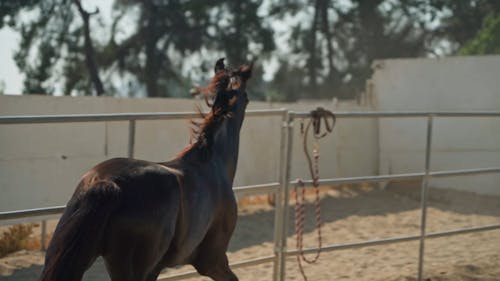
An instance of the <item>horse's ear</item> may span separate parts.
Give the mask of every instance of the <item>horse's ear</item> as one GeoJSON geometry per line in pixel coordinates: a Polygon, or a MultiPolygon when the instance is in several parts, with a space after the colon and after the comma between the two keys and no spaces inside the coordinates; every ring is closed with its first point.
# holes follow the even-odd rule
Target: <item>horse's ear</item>
{"type": "Polygon", "coordinates": [[[241,78],[245,83],[252,75],[252,71],[254,62],[249,63],[251,64],[246,65],[242,65],[238,71],[241,78]]]}
{"type": "Polygon", "coordinates": [[[224,60],[226,58],[221,58],[217,60],[214,68],[214,73],[216,74],[220,71],[225,69],[224,60]]]}

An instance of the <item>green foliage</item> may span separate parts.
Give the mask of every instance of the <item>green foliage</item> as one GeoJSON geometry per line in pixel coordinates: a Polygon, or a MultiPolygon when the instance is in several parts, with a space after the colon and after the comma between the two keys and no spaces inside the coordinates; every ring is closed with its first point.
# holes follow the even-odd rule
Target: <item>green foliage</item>
{"type": "MultiPolygon", "coordinates": [[[[115,7],[121,10],[126,10],[136,6],[140,11],[136,31],[120,42],[114,40],[115,34],[111,34],[112,41],[104,49],[115,56],[110,62],[109,68],[116,64],[122,74],[126,73],[136,78],[139,83],[145,86],[148,96],[171,96],[170,87],[182,84],[180,69],[186,56],[201,55],[202,48],[211,53],[218,53],[225,54],[231,63],[247,61],[246,53],[257,55],[255,51],[249,48],[251,43],[261,46],[260,51],[268,52],[274,48],[271,29],[262,26],[260,17],[256,14],[261,1],[194,1],[117,1],[115,7]],[[137,57],[144,57],[144,62],[137,61],[137,57]]],[[[214,59],[213,54],[210,59],[206,58],[194,64],[192,68],[212,69],[214,59]]],[[[190,85],[181,85],[186,88],[190,85]]]]}
{"type": "Polygon", "coordinates": [[[492,13],[496,14],[500,13],[500,1],[496,0],[433,0],[429,2],[435,14],[440,13],[445,14],[441,21],[441,25],[437,30],[436,35],[449,39],[452,43],[456,43],[456,48],[453,50],[456,51],[464,44],[474,37],[481,28],[486,17],[492,13]]]}
{"type": "MultiPolygon", "coordinates": [[[[116,0],[113,6],[116,16],[108,30],[101,26],[106,35],[92,41],[96,51],[95,58],[99,65],[100,75],[104,76],[106,92],[115,94],[126,86],[146,92],[148,96],[177,96],[180,88],[186,89],[192,85],[184,85],[187,80],[182,70],[185,57],[199,56],[200,60],[189,62],[194,70],[188,71],[188,77],[195,77],[212,69],[214,59],[224,54],[230,62],[239,63],[249,60],[260,54],[274,50],[273,32],[269,27],[261,24],[262,20],[258,13],[258,8],[262,5],[262,0],[246,1],[222,1],[218,0],[202,1],[160,1],[116,0]],[[135,26],[131,28],[129,18],[135,14],[135,26]],[[116,85],[116,80],[121,80],[121,84],[116,85]]],[[[18,30],[22,38],[19,49],[15,56],[16,63],[25,76],[24,93],[53,94],[55,82],[61,84],[64,95],[77,94],[92,95],[92,88],[87,70],[81,21],[72,0],[45,0],[36,5],[29,1],[19,1],[9,6],[0,17],[18,30]],[[30,20],[9,21],[22,13],[31,13],[30,20]]]]}
{"type": "MultiPolygon", "coordinates": [[[[266,0],[216,0],[198,1],[114,0],[112,18],[106,20],[102,14],[92,15],[90,23],[91,37],[95,52],[94,57],[107,94],[157,97],[176,96],[188,96],[187,90],[193,83],[201,84],[217,58],[225,56],[230,64],[236,64],[259,58],[249,92],[253,99],[284,100],[290,101],[302,98],[354,98],[364,90],[366,79],[372,75],[371,64],[376,59],[455,54],[462,47],[461,54],[478,53],[498,53],[498,45],[500,0],[352,0],[342,1],[320,0],[266,0]],[[277,62],[277,69],[273,81],[262,81],[264,71],[262,62],[267,60],[277,62]]],[[[0,2],[0,28],[7,24],[21,34],[21,42],[14,58],[21,72],[25,75],[24,93],[53,94],[58,86],[65,95],[92,95],[94,91],[89,74],[82,21],[72,0],[19,0],[0,2]]]]}
{"type": "Polygon", "coordinates": [[[296,100],[304,96],[302,91],[306,88],[305,87],[304,77],[306,77],[306,73],[303,69],[296,67],[291,67],[289,63],[285,60],[281,62],[280,67],[276,73],[270,87],[269,91],[270,93],[268,97],[270,99],[273,101],[285,101],[296,100]]]}
{"type": "Polygon", "coordinates": [[[0,1],[0,28],[2,28],[6,25],[11,26],[15,26],[16,22],[16,16],[22,9],[26,9],[34,6],[39,2],[36,0],[19,0],[9,1],[0,1]]]}
{"type": "Polygon", "coordinates": [[[500,14],[492,14],[486,18],[485,18],[483,26],[476,36],[465,44],[460,51],[460,54],[465,55],[471,55],[494,54],[500,54],[500,14]]]}
{"type": "Polygon", "coordinates": [[[68,0],[46,0],[37,5],[32,5],[31,3],[24,8],[24,12],[38,13],[39,16],[28,22],[20,21],[16,22],[15,27],[19,32],[21,36],[20,49],[15,53],[14,58],[18,67],[25,75],[24,87],[23,92],[29,94],[51,94],[55,91],[53,84],[59,80],[54,71],[54,66],[61,57],[66,49],[68,43],[71,40],[68,36],[67,29],[70,25],[74,16],[71,7],[71,2],[68,0]],[[36,56],[31,55],[36,50],[36,56]]]}
{"type": "MultiPolygon", "coordinates": [[[[419,57],[440,54],[440,55],[453,54],[476,33],[487,14],[493,11],[500,12],[500,1],[492,0],[466,0],[462,1],[450,0],[403,0],[393,1],[379,0],[367,1],[361,0],[339,1],[316,0],[312,1],[290,0],[287,7],[276,1],[274,9],[277,18],[298,17],[305,19],[291,27],[290,37],[292,58],[286,65],[282,64],[278,74],[282,76],[303,76],[299,85],[294,85],[292,89],[287,89],[279,76],[275,77],[274,88],[287,94],[286,100],[292,100],[303,97],[312,98],[330,98],[335,96],[341,98],[353,98],[364,90],[366,79],[372,75],[371,65],[375,59],[406,57],[419,57]],[[448,42],[447,47],[441,48],[442,42],[448,42]],[[302,94],[296,95],[297,90],[302,94]]],[[[293,77],[285,83],[298,83],[293,77]]]]}

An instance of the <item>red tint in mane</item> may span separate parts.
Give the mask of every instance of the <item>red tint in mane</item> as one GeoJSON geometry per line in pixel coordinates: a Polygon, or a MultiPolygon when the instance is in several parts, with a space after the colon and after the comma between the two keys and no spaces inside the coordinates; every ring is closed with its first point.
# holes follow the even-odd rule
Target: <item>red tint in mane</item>
{"type": "Polygon", "coordinates": [[[188,146],[175,157],[177,158],[181,157],[193,149],[198,148],[205,150],[210,150],[214,133],[223,120],[231,116],[229,109],[234,99],[223,98],[230,92],[239,89],[242,85],[241,79],[247,80],[250,76],[251,66],[243,65],[235,70],[229,70],[224,68],[218,69],[208,85],[204,87],[199,87],[194,89],[194,94],[199,94],[204,96],[207,104],[212,110],[207,114],[202,113],[200,108],[197,108],[202,121],[190,120],[190,122],[193,126],[191,129],[191,138],[196,141],[188,146]],[[207,101],[214,96],[214,101],[212,105],[207,101]]]}

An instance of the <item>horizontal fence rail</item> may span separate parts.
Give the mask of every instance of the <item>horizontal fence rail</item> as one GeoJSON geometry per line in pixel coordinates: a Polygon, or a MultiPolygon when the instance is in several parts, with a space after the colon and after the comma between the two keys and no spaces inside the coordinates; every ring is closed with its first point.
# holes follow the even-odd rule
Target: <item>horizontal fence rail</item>
{"type": "MultiPolygon", "coordinates": [[[[397,237],[347,244],[322,246],[322,250],[329,251],[363,247],[386,244],[413,241],[420,241],[418,268],[418,280],[423,281],[423,267],[425,243],[426,239],[483,231],[495,230],[500,229],[500,224],[473,228],[456,229],[448,231],[432,233],[426,233],[427,202],[428,182],[432,178],[486,174],[500,172],[500,167],[489,167],[477,169],[468,169],[445,171],[430,171],[430,165],[432,137],[432,130],[434,118],[441,117],[445,118],[456,117],[500,117],[500,112],[487,111],[469,112],[402,112],[395,111],[391,112],[336,112],[335,117],[341,118],[427,118],[427,124],[426,142],[425,153],[425,167],[424,172],[416,173],[371,176],[327,179],[318,180],[320,185],[324,185],[346,183],[356,183],[379,182],[394,180],[421,180],[421,212],[420,235],[401,237],[397,237]]],[[[273,280],[285,281],[285,260],[283,256],[297,255],[301,252],[298,250],[286,250],[286,234],[285,236],[286,222],[281,225],[283,233],[281,244],[281,256],[279,270],[279,276],[273,280]]],[[[293,134],[293,121],[297,118],[309,118],[312,112],[288,112],[288,127],[292,127],[287,134],[293,134]]],[[[289,193],[289,185],[295,185],[298,181],[288,181],[290,177],[286,176],[287,182],[283,186],[285,193],[289,193]]],[[[310,253],[317,252],[319,248],[312,248],[308,249],[304,249],[304,253],[310,253]]],[[[313,184],[313,180],[307,180],[303,183],[310,188],[313,184]]],[[[291,150],[292,145],[290,141],[286,149],[291,150]]],[[[285,210],[288,204],[288,200],[285,200],[285,210]]],[[[291,163],[285,163],[287,166],[291,163]]]]}
{"type": "MultiPolygon", "coordinates": [[[[0,124],[25,124],[48,123],[95,122],[128,121],[133,120],[173,120],[199,117],[199,113],[193,112],[162,112],[158,113],[122,113],[100,114],[82,114],[60,115],[32,115],[10,116],[0,116],[0,124]]],[[[370,112],[335,112],[337,118],[372,118],[417,117],[425,117],[429,116],[442,117],[500,117],[500,112],[487,111],[469,112],[442,112],[438,111],[434,112],[370,112]]],[[[272,109],[270,110],[248,110],[245,116],[279,116],[284,114],[288,110],[284,109],[272,109]]],[[[289,114],[294,118],[308,118],[311,112],[296,112],[290,111],[289,114]]]]}
{"type": "MultiPolygon", "coordinates": [[[[37,216],[44,216],[61,214],[64,210],[66,206],[54,206],[56,207],[37,208],[33,209],[21,210],[5,212],[0,212],[0,221],[34,217],[37,216]]],[[[255,194],[268,193],[272,193],[277,191],[279,187],[279,183],[268,183],[270,184],[265,184],[253,185],[236,187],[232,188],[236,195],[242,196],[255,194]]]]}
{"type": "MultiPolygon", "coordinates": [[[[322,179],[318,180],[320,185],[332,185],[346,183],[374,183],[388,181],[415,180],[421,180],[426,174],[422,172],[420,173],[394,174],[387,175],[371,176],[350,177],[340,178],[322,179]]],[[[493,173],[500,173],[500,167],[491,167],[487,168],[469,169],[455,170],[441,171],[429,172],[428,176],[431,178],[436,178],[475,175],[493,173]]],[[[302,183],[306,186],[312,186],[313,182],[312,180],[302,180],[302,183]]],[[[290,181],[290,184],[294,185],[298,184],[298,180],[290,181]]]]}
{"type": "MultiPolygon", "coordinates": [[[[500,112],[496,111],[487,111],[465,112],[442,111],[428,112],[421,112],[417,111],[413,112],[401,111],[374,112],[366,111],[362,111],[360,112],[335,112],[335,116],[338,118],[386,118],[403,117],[407,118],[424,117],[432,116],[437,117],[500,117],[500,112]]],[[[292,111],[288,114],[290,114],[295,118],[306,118],[310,117],[310,112],[302,111],[292,111]]]]}
{"type": "MultiPolygon", "coordinates": [[[[322,246],[321,251],[325,252],[339,250],[346,250],[350,249],[368,247],[389,244],[405,242],[416,241],[420,240],[421,236],[419,235],[410,235],[412,236],[392,237],[394,238],[381,239],[365,241],[353,243],[330,245],[322,246]]],[[[500,224],[496,224],[487,226],[464,228],[462,229],[445,231],[429,233],[424,236],[428,239],[439,238],[449,236],[465,234],[484,231],[496,230],[500,229],[500,224]]],[[[312,253],[316,253],[319,248],[305,248],[302,252],[306,254],[312,253]]],[[[300,252],[297,250],[291,250],[287,251],[287,255],[292,256],[298,255],[300,252]]]]}
{"type": "Polygon", "coordinates": [[[0,212],[0,221],[3,220],[11,220],[15,219],[28,218],[38,216],[44,216],[60,214],[63,212],[66,206],[54,206],[56,207],[39,208],[22,210],[5,212],[0,212]]]}
{"type": "MultiPolygon", "coordinates": [[[[331,185],[347,183],[374,183],[388,181],[411,180],[422,180],[422,211],[421,234],[372,240],[343,244],[322,246],[323,251],[341,250],[412,241],[420,241],[418,281],[422,279],[424,245],[425,239],[430,239],[463,234],[500,229],[500,224],[449,230],[438,232],[426,233],[426,208],[428,183],[429,179],[436,178],[475,175],[494,173],[500,173],[500,167],[493,167],[440,171],[432,171],[428,170],[430,162],[433,119],[439,117],[445,118],[458,117],[500,117],[500,112],[494,111],[452,112],[404,112],[400,111],[382,112],[335,112],[336,118],[427,118],[426,168],[424,172],[367,176],[322,179],[318,181],[322,185],[331,185]]],[[[310,112],[300,111],[295,112],[284,109],[274,109],[270,110],[248,110],[246,116],[281,116],[283,120],[280,149],[280,171],[279,182],[235,187],[233,189],[236,195],[241,196],[266,193],[272,193],[276,195],[275,238],[275,255],[262,257],[242,261],[230,264],[232,268],[256,265],[269,262],[275,262],[273,280],[285,281],[285,257],[299,254],[299,250],[287,250],[286,244],[288,224],[289,187],[298,183],[290,180],[290,172],[292,164],[291,153],[293,145],[293,123],[296,118],[310,118],[310,112]]],[[[175,120],[200,117],[197,112],[166,112],[164,113],[131,113],[97,114],[54,115],[32,116],[0,116],[0,124],[8,125],[21,124],[58,123],[77,122],[98,122],[129,121],[128,137],[129,139],[128,156],[133,158],[134,150],[136,121],[143,120],[175,120]]],[[[0,212],[0,221],[24,219],[62,214],[66,206],[55,206],[53,207],[4,212],[0,212]]],[[[197,276],[197,272],[191,271],[168,276],[163,275],[157,280],[179,280],[197,276]]],[[[316,252],[318,248],[307,248],[302,251],[307,253],[316,252]]],[[[303,180],[304,186],[312,187],[312,180],[303,180]]]]}
{"type": "MultiPolygon", "coordinates": [[[[252,259],[247,260],[239,262],[231,263],[230,266],[233,269],[249,266],[252,266],[261,264],[273,261],[275,258],[275,256],[267,256],[263,257],[252,259]]],[[[185,272],[173,275],[160,275],[158,279],[156,280],[160,281],[164,281],[179,280],[195,277],[200,275],[195,271],[187,271],[189,272],[185,272]]]]}
{"type": "MultiPolygon", "coordinates": [[[[174,120],[200,117],[200,114],[196,112],[167,112],[165,113],[124,113],[102,114],[82,114],[64,115],[20,116],[0,116],[0,124],[24,124],[47,123],[61,123],[84,122],[104,122],[119,121],[142,120],[174,120]]],[[[246,116],[282,116],[286,111],[286,109],[273,109],[271,110],[249,110],[246,112],[246,116]]]]}

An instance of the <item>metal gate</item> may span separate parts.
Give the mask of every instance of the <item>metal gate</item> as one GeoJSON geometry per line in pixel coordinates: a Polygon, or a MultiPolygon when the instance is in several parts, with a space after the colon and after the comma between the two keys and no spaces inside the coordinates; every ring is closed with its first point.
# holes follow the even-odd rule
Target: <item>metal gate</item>
{"type": "MultiPolygon", "coordinates": [[[[421,180],[421,212],[420,235],[395,237],[384,239],[363,241],[358,243],[327,245],[322,247],[322,251],[331,251],[411,241],[419,241],[418,280],[422,281],[425,243],[426,239],[476,232],[500,229],[500,224],[458,229],[440,232],[426,233],[428,185],[430,179],[435,178],[483,174],[500,172],[500,167],[439,171],[431,171],[430,167],[433,126],[435,118],[474,117],[500,117],[500,112],[340,112],[335,114],[338,119],[347,118],[427,118],[427,123],[425,153],[425,165],[422,172],[414,173],[323,179],[318,182],[323,185],[331,185],[343,183],[374,183],[395,180],[421,180]]],[[[247,111],[247,116],[258,116],[262,117],[277,116],[282,116],[280,143],[279,179],[275,182],[234,188],[235,193],[239,195],[246,195],[264,193],[275,193],[276,199],[274,230],[274,255],[232,263],[231,268],[250,266],[270,262],[274,262],[273,280],[285,281],[286,257],[299,254],[299,250],[287,250],[287,235],[289,208],[289,193],[290,186],[298,182],[289,180],[291,175],[294,122],[297,118],[310,118],[310,112],[295,112],[284,109],[276,110],[255,110],[247,111]]],[[[117,114],[60,115],[24,116],[8,116],[0,117],[0,125],[7,124],[57,123],[70,122],[95,122],[128,121],[129,125],[128,136],[128,157],[134,157],[135,129],[137,120],[172,120],[196,117],[196,113],[190,112],[174,112],[172,113],[139,113],[117,114]]],[[[20,220],[33,217],[40,217],[62,213],[65,207],[60,205],[54,207],[13,211],[0,213],[0,221],[13,220],[20,220]]],[[[160,276],[159,280],[180,280],[198,275],[195,271],[181,274],[169,276],[160,276]]],[[[42,240],[45,239],[45,224],[42,223],[42,240]]],[[[304,249],[304,253],[315,252],[316,248],[304,249]]],[[[307,180],[303,182],[308,187],[312,186],[312,180],[307,180]]]]}

